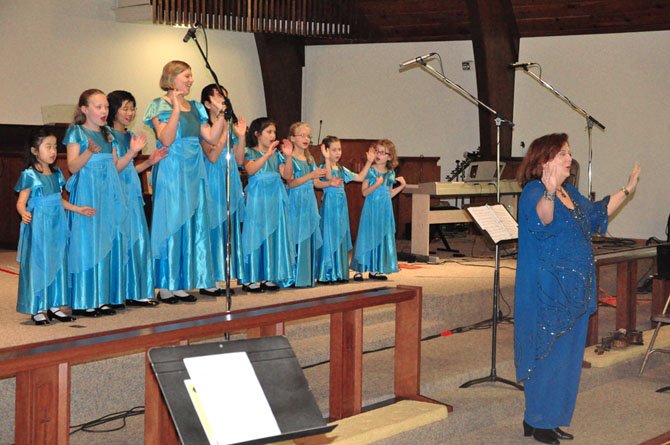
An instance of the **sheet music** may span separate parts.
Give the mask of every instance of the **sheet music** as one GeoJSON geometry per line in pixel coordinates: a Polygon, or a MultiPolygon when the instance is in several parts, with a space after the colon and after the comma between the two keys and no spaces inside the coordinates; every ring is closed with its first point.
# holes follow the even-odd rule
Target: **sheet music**
{"type": "Polygon", "coordinates": [[[502,241],[509,240],[513,240],[518,238],[518,225],[516,221],[505,207],[500,204],[492,206],[487,205],[476,207],[469,207],[467,210],[482,230],[486,231],[493,241],[496,244],[502,241]]]}
{"type": "Polygon", "coordinates": [[[191,378],[190,382],[195,389],[203,414],[207,422],[203,422],[205,430],[209,429],[210,445],[224,445],[280,435],[281,433],[259,381],[245,352],[238,352],[197,357],[185,358],[184,363],[191,378]]]}

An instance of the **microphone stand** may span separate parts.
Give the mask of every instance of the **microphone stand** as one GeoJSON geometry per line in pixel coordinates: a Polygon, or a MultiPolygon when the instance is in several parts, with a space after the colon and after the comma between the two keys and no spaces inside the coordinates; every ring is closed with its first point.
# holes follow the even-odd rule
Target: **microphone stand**
{"type": "Polygon", "coordinates": [[[592,149],[592,129],[594,125],[604,131],[606,127],[583,109],[577,105],[551,85],[528,69],[532,65],[527,65],[522,67],[524,72],[543,86],[549,90],[557,97],[566,103],[575,111],[581,115],[586,119],[586,124],[588,136],[588,196],[594,201],[595,196],[592,190],[592,158],[593,154],[592,149]]]}
{"type": "MultiPolygon", "coordinates": [[[[492,297],[492,333],[491,356],[491,364],[490,375],[463,383],[460,387],[465,388],[481,383],[490,382],[500,382],[514,387],[523,391],[523,387],[515,382],[497,376],[496,366],[497,338],[497,326],[499,322],[500,267],[500,251],[499,244],[495,242],[495,260],[494,279],[492,297]]],[[[515,126],[513,122],[502,118],[499,113],[457,84],[449,79],[441,73],[437,71],[423,60],[416,60],[424,69],[471,102],[472,103],[485,109],[494,116],[497,130],[496,145],[496,163],[497,167],[496,178],[496,202],[500,204],[500,178],[501,174],[500,163],[500,150],[501,128],[503,124],[511,127],[515,126]]]]}
{"type": "MultiPolygon", "coordinates": [[[[203,51],[195,34],[192,37],[205,63],[205,65],[212,77],[218,90],[224,98],[224,103],[226,107],[224,114],[227,124],[227,136],[225,146],[228,149],[226,155],[226,250],[225,273],[226,311],[230,313],[232,306],[232,298],[230,285],[231,265],[230,259],[231,253],[231,239],[232,233],[230,207],[230,179],[231,175],[230,170],[230,161],[232,146],[232,124],[237,122],[237,118],[234,113],[232,105],[228,96],[220,84],[217,76],[209,63],[207,56],[203,51]]],[[[230,338],[228,333],[225,333],[226,339],[230,338]]],[[[235,167],[237,168],[236,162],[235,167]]]]}

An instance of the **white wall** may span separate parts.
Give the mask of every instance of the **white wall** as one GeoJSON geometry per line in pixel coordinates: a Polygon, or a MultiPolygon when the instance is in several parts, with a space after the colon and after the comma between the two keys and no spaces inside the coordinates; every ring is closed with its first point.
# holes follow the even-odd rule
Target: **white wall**
{"type": "MultiPolygon", "coordinates": [[[[647,238],[653,236],[663,238],[670,207],[670,165],[667,148],[670,137],[668,91],[670,87],[670,31],[605,35],[522,39],[520,60],[542,63],[544,79],[606,126],[606,130],[593,129],[593,189],[600,198],[623,186],[634,161],[642,163],[641,182],[635,195],[611,222],[609,231],[613,236],[647,238]]],[[[449,173],[464,152],[477,148],[479,142],[477,109],[451,89],[418,67],[400,73],[398,64],[407,59],[433,51],[442,54],[446,76],[476,95],[475,71],[462,71],[460,62],[474,59],[471,42],[435,42],[431,43],[385,44],[307,47],[304,79],[303,118],[316,125],[323,119],[323,133],[356,138],[387,137],[395,141],[401,154],[412,155],[440,156],[443,176],[449,173]]],[[[586,120],[534,80],[522,72],[518,72],[516,82],[513,155],[524,155],[519,145],[523,141],[527,147],[534,138],[550,132],[568,132],[573,152],[582,167],[580,187],[584,194],[587,190],[588,140],[585,128],[586,120]]]]}
{"type": "MultiPolygon", "coordinates": [[[[670,208],[667,143],[670,139],[668,92],[670,88],[670,32],[522,39],[520,60],[541,62],[545,79],[606,125],[606,132],[593,129],[593,188],[599,197],[623,185],[633,161],[640,160],[644,171],[637,194],[611,223],[610,233],[623,237],[662,237],[670,208]]],[[[157,84],[163,64],[172,59],[182,59],[193,65],[195,80],[192,99],[210,79],[195,45],[181,43],[185,30],[146,24],[116,23],[113,9],[115,0],[1,0],[0,5],[0,26],[3,36],[0,54],[4,69],[0,89],[0,123],[42,124],[41,105],[74,104],[82,90],[93,87],[108,91],[125,88],[137,96],[139,116],[135,129],[149,101],[161,94],[157,84]]],[[[475,106],[417,66],[400,73],[398,63],[434,50],[443,56],[446,76],[476,94],[475,71],[462,71],[460,62],[474,59],[470,41],[421,43],[319,46],[306,48],[303,96],[303,119],[311,123],[316,137],[320,120],[324,121],[321,135],[332,134],[347,138],[391,138],[404,155],[441,156],[442,175],[448,174],[465,151],[475,150],[479,144],[477,110],[475,106]]],[[[586,191],[586,146],[585,120],[529,77],[519,71],[516,84],[513,154],[520,155],[519,144],[554,130],[570,133],[573,151],[582,165],[581,186],[586,191]]],[[[256,48],[252,34],[209,31],[210,62],[229,91],[237,113],[251,119],[265,114],[264,93],[256,48]]]]}
{"type": "MultiPolygon", "coordinates": [[[[42,124],[41,105],[76,104],[80,93],[87,88],[98,88],[106,92],[122,88],[133,93],[138,102],[138,115],[133,128],[142,128],[141,119],[149,102],[162,94],[158,84],[162,68],[166,62],[175,59],[184,60],[192,66],[195,80],[190,98],[199,100],[201,88],[212,81],[195,44],[181,42],[186,30],[162,25],[117,23],[112,9],[116,4],[116,0],[2,0],[0,4],[0,26],[4,40],[0,48],[0,58],[3,62],[3,80],[0,84],[1,108],[0,123],[42,124]]],[[[236,113],[250,119],[265,114],[265,103],[260,68],[253,34],[213,31],[207,33],[209,41],[209,60],[223,85],[229,90],[236,113]]],[[[199,32],[198,37],[204,49],[204,39],[199,32]]]]}

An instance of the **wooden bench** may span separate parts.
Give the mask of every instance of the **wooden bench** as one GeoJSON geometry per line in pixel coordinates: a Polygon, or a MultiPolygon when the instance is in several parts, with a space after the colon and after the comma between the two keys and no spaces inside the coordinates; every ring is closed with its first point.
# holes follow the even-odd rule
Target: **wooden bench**
{"type": "MultiPolygon", "coordinates": [[[[147,325],[0,349],[0,378],[16,376],[15,443],[28,445],[45,443],[64,445],[69,443],[70,405],[70,369],[73,365],[142,352],[157,347],[188,344],[193,341],[219,337],[232,332],[246,332],[248,337],[283,335],[285,322],[330,314],[330,386],[329,405],[330,419],[335,420],[359,414],[362,410],[362,354],[363,308],[391,304],[396,306],[395,330],[394,391],[396,400],[432,401],[420,395],[420,356],[422,291],[420,287],[399,286],[394,288],[384,287],[254,308],[147,325]]],[[[146,359],[144,444],[179,444],[178,438],[150,364],[146,359]]]]}

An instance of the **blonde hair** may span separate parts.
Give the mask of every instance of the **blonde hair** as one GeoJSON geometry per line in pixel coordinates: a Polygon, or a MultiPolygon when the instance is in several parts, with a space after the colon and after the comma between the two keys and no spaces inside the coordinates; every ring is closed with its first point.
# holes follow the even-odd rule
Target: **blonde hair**
{"type": "Polygon", "coordinates": [[[389,157],[387,160],[386,165],[387,169],[393,169],[398,166],[399,162],[398,161],[397,152],[395,144],[391,141],[387,139],[381,139],[376,142],[373,146],[381,146],[385,148],[389,153],[389,157]]]}
{"type": "MultiPolygon", "coordinates": [[[[87,120],[85,115],[81,110],[81,106],[89,106],[89,99],[93,96],[99,94],[103,95],[107,101],[107,98],[104,92],[98,89],[92,88],[94,89],[88,89],[81,93],[78,102],[77,106],[74,113],[73,120],[73,125],[83,125],[87,120]]],[[[106,126],[104,125],[100,127],[103,138],[109,142],[112,142],[112,137],[107,130],[106,126]]]]}
{"type": "Polygon", "coordinates": [[[192,68],[185,62],[177,60],[174,60],[167,63],[163,68],[161,76],[159,83],[160,88],[164,91],[168,91],[174,89],[175,85],[174,83],[176,76],[185,71],[192,68]]]}
{"type": "MultiPolygon", "coordinates": [[[[305,126],[311,129],[310,125],[306,122],[298,121],[290,125],[289,130],[289,136],[297,136],[296,132],[297,132],[298,128],[305,126]]],[[[308,148],[306,151],[305,149],[305,156],[309,164],[315,164],[315,160],[308,148]]]]}

